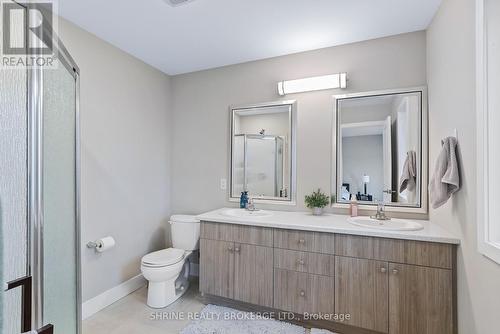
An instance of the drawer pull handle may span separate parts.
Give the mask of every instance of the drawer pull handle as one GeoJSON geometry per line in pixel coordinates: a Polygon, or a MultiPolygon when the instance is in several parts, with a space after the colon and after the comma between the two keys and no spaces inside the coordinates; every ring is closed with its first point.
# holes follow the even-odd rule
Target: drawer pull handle
{"type": "Polygon", "coordinates": [[[386,273],[387,271],[388,270],[384,267],[383,266],[380,270],[381,273],[386,273]]]}
{"type": "Polygon", "coordinates": [[[395,276],[397,274],[400,272],[396,269],[393,269],[392,272],[395,276]]]}
{"type": "Polygon", "coordinates": [[[302,265],[306,264],[305,263],[305,261],[301,259],[299,259],[298,261],[297,259],[297,264],[302,265]]]}
{"type": "Polygon", "coordinates": [[[304,297],[305,295],[305,291],[303,290],[300,291],[300,296],[304,297]]]}
{"type": "Polygon", "coordinates": [[[299,239],[298,242],[300,244],[305,244],[305,240],[303,239],[299,239]]]}

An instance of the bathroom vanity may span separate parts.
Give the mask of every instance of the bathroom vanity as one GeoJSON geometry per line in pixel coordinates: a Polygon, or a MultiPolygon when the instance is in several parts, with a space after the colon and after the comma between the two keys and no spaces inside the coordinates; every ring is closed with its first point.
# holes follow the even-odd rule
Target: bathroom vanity
{"type": "Polygon", "coordinates": [[[301,212],[288,212],[268,211],[270,215],[236,217],[228,214],[231,209],[221,209],[198,216],[201,222],[200,249],[200,290],[208,302],[253,311],[291,312],[295,315],[293,322],[350,333],[429,334],[456,334],[456,250],[459,240],[431,222],[422,222],[424,229],[417,231],[400,231],[366,228],[349,224],[346,216],[336,215],[314,216],[301,212]],[[303,314],[315,314],[315,319],[306,319],[303,314]],[[346,316],[342,322],[337,316],[346,316]]]}

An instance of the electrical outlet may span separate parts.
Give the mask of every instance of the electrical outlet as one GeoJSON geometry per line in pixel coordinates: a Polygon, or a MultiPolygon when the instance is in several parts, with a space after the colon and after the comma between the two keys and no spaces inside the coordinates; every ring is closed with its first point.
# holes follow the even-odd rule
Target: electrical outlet
{"type": "Polygon", "coordinates": [[[220,189],[222,190],[226,190],[227,188],[227,179],[223,178],[221,178],[220,181],[220,189]]]}

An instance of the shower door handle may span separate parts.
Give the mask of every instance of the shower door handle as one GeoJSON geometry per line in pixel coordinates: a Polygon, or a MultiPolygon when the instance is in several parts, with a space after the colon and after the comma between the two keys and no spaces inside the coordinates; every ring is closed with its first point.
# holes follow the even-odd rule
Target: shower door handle
{"type": "Polygon", "coordinates": [[[54,326],[50,324],[47,325],[37,330],[37,334],[53,334],[54,332],[54,326]]]}
{"type": "MultiPolygon", "coordinates": [[[[18,287],[22,287],[22,301],[21,306],[22,310],[21,319],[21,332],[23,333],[31,331],[32,313],[32,276],[27,276],[8,282],[7,285],[6,291],[17,288],[18,287]]],[[[54,325],[49,324],[37,330],[36,333],[41,334],[53,334],[54,330],[54,325]]]]}
{"type": "Polygon", "coordinates": [[[21,331],[22,333],[31,331],[31,323],[32,319],[31,315],[32,309],[32,276],[27,276],[8,282],[6,291],[19,287],[22,287],[22,299],[21,306],[22,310],[21,319],[21,331]]]}

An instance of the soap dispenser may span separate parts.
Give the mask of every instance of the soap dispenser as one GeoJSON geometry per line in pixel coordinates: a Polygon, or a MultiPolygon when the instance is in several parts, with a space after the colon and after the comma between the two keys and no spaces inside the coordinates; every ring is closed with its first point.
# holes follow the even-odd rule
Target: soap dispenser
{"type": "Polygon", "coordinates": [[[355,194],[351,194],[350,205],[350,216],[353,217],[357,217],[358,215],[358,204],[357,199],[355,194]]]}
{"type": "Polygon", "coordinates": [[[244,209],[245,208],[246,208],[248,201],[248,191],[243,191],[242,193],[241,191],[240,204],[240,208],[244,209]]]}

